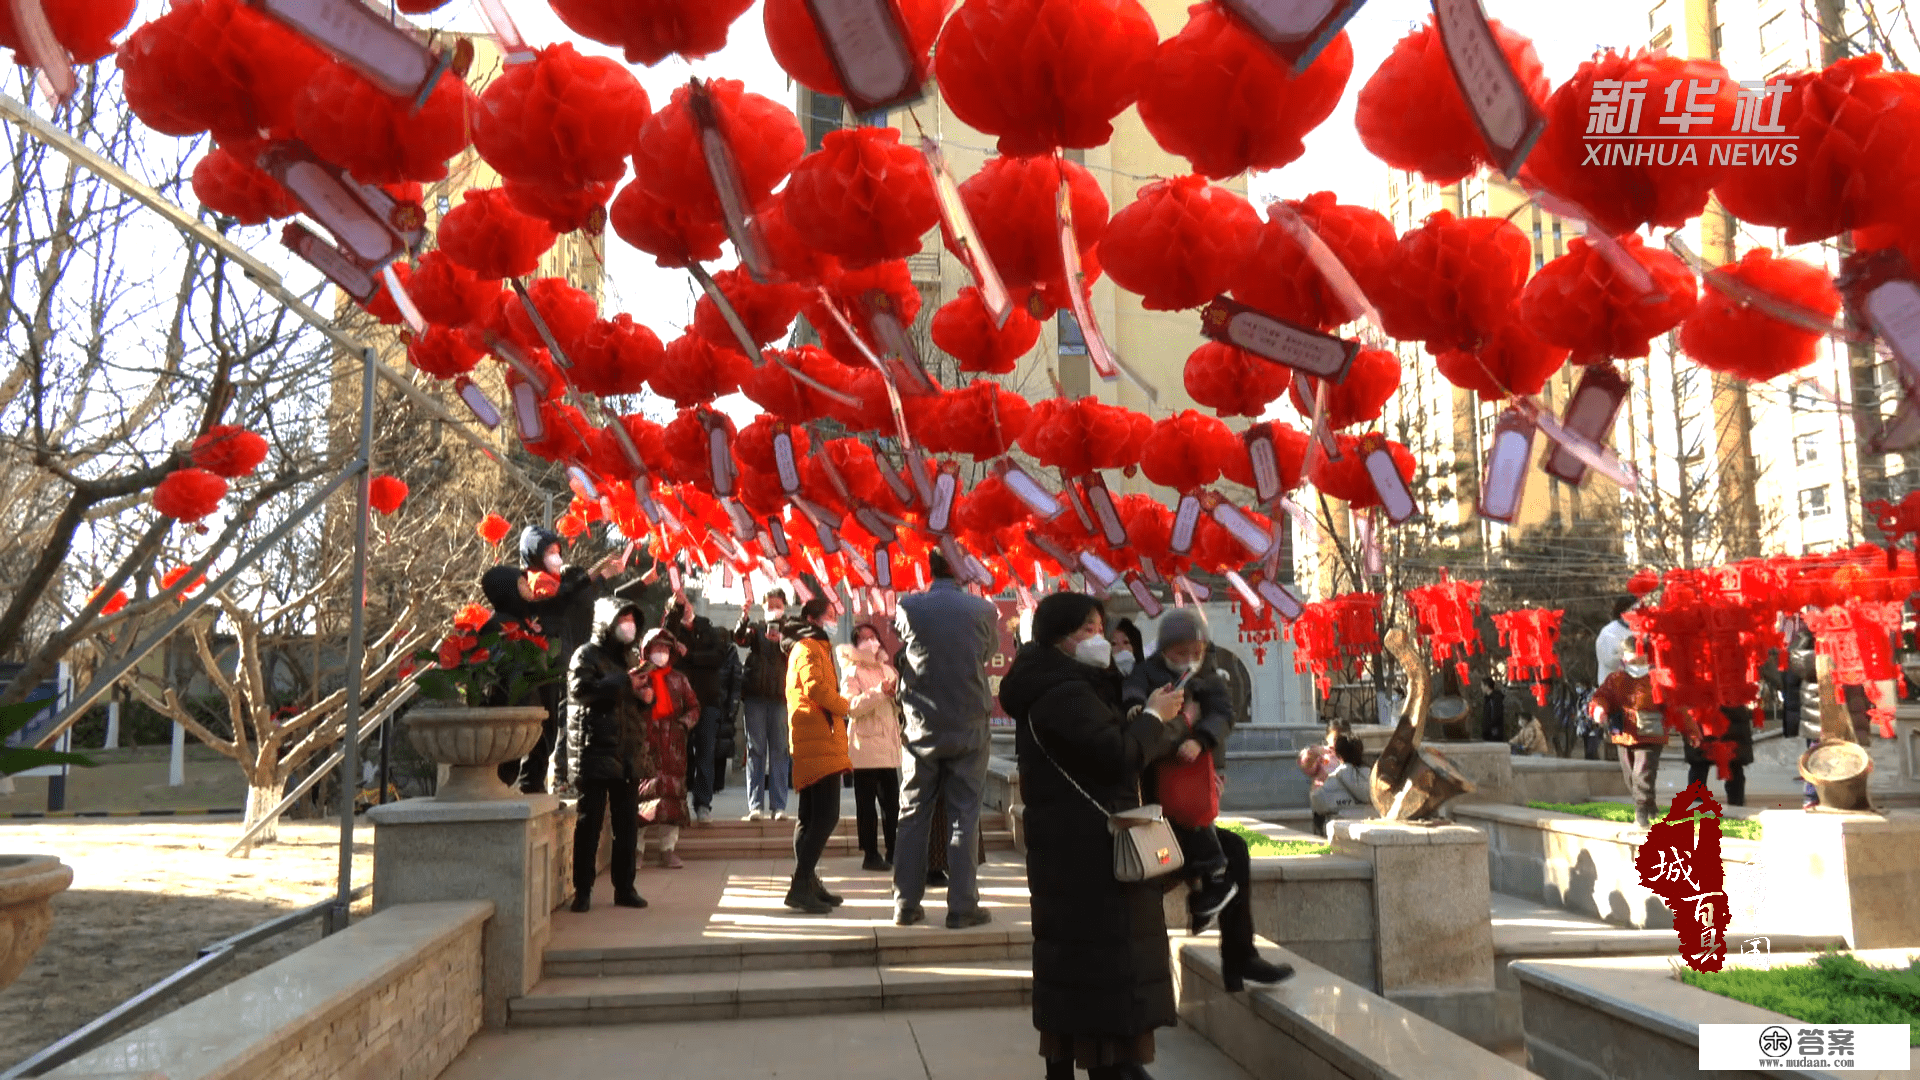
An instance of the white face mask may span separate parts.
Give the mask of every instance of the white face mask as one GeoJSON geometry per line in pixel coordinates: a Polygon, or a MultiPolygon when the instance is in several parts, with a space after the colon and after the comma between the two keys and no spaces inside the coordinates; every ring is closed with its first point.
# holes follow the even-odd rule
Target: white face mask
{"type": "Polygon", "coordinates": [[[622,644],[630,644],[636,639],[636,627],[631,621],[623,621],[615,625],[614,630],[615,636],[622,644]]]}
{"type": "Polygon", "coordinates": [[[670,652],[665,650],[655,650],[649,652],[647,657],[650,664],[657,668],[664,668],[668,666],[670,659],[670,652]]]}
{"type": "Polygon", "coordinates": [[[564,557],[556,550],[545,557],[544,564],[547,571],[558,576],[564,568],[564,557]]]}
{"type": "Polygon", "coordinates": [[[1131,650],[1122,650],[1113,654],[1113,664],[1123,674],[1130,674],[1135,665],[1136,659],[1131,650]]]}
{"type": "Polygon", "coordinates": [[[785,620],[786,612],[784,608],[772,608],[766,610],[766,620],[770,623],[778,623],[785,620]]]}
{"type": "Polygon", "coordinates": [[[1188,673],[1197,673],[1201,666],[1202,660],[1195,659],[1176,666],[1176,670],[1188,673]]]}
{"type": "Polygon", "coordinates": [[[857,645],[857,649],[863,653],[869,655],[877,655],[880,650],[880,643],[875,639],[867,639],[862,641],[857,645]]]}
{"type": "Polygon", "coordinates": [[[1079,662],[1098,668],[1108,668],[1112,660],[1112,643],[1104,637],[1094,636],[1082,640],[1075,646],[1074,655],[1079,662]]]}

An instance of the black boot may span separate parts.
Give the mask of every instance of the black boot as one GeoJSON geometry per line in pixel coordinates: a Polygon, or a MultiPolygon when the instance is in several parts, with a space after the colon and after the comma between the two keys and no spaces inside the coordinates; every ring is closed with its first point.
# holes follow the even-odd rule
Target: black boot
{"type": "Polygon", "coordinates": [[[791,881],[789,890],[784,901],[786,907],[810,914],[827,914],[833,912],[833,906],[820,897],[814,890],[811,882],[796,875],[791,881]]]}
{"type": "Polygon", "coordinates": [[[882,857],[877,851],[867,851],[863,859],[862,870],[869,871],[883,872],[892,870],[891,860],[882,857]]]}
{"type": "Polygon", "coordinates": [[[1237,895],[1239,886],[1229,878],[1226,867],[1222,866],[1205,874],[1201,879],[1199,886],[1189,894],[1190,932],[1197,935],[1203,932],[1237,895]]]}
{"type": "Polygon", "coordinates": [[[1265,960],[1256,955],[1249,959],[1237,962],[1223,962],[1223,982],[1227,991],[1234,993],[1242,991],[1246,982],[1267,985],[1278,983],[1292,976],[1295,972],[1291,965],[1283,963],[1276,964],[1265,960]]]}
{"type": "Polygon", "coordinates": [[[637,909],[645,909],[649,903],[635,890],[627,890],[616,893],[614,903],[618,906],[637,909]]]}
{"type": "Polygon", "coordinates": [[[590,891],[577,889],[575,897],[569,910],[576,913],[583,913],[589,911],[591,906],[590,891]]]}
{"type": "Polygon", "coordinates": [[[832,907],[837,907],[844,903],[844,898],[827,890],[820,878],[816,873],[810,876],[810,884],[815,894],[823,901],[832,907]]]}
{"type": "Polygon", "coordinates": [[[1048,1059],[1046,1065],[1045,1080],[1074,1080],[1074,1066],[1072,1058],[1048,1059]]]}

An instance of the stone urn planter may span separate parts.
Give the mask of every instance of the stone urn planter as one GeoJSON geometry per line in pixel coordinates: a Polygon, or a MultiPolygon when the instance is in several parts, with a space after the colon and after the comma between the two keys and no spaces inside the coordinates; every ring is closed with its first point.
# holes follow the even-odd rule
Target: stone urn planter
{"type": "Polygon", "coordinates": [[[0,855],[0,990],[14,981],[45,942],[52,924],[51,898],[71,885],[74,871],[52,855],[0,855]]]}
{"type": "Polygon", "coordinates": [[[440,785],[436,797],[441,802],[471,802],[519,798],[521,793],[498,780],[497,766],[524,757],[537,743],[548,712],[540,706],[479,707],[453,706],[426,706],[413,709],[407,716],[408,736],[415,749],[426,759],[449,767],[449,779],[440,785]]]}

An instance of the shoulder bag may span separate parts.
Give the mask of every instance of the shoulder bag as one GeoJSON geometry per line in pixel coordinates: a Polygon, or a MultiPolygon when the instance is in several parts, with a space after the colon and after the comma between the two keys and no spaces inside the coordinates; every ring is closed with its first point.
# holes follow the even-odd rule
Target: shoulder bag
{"type": "Polygon", "coordinates": [[[1110,812],[1092,796],[1055,760],[1033,731],[1034,744],[1069,784],[1106,817],[1113,840],[1113,872],[1116,880],[1125,883],[1143,882],[1178,872],[1184,865],[1184,855],[1160,804],[1149,804],[1117,813],[1110,812]]]}

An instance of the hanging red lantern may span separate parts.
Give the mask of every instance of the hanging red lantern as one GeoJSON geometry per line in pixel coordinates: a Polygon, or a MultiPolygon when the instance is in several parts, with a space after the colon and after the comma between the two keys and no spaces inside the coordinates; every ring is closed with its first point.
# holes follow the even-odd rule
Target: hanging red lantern
{"type": "Polygon", "coordinates": [[[1483,400],[1497,400],[1513,395],[1527,396],[1539,393],[1549,379],[1567,360],[1569,350],[1543,342],[1527,322],[1519,316],[1516,301],[1476,350],[1450,349],[1437,353],[1434,363],[1440,374],[1455,386],[1478,393],[1483,400]]]}
{"type": "Polygon", "coordinates": [[[511,523],[496,513],[489,513],[476,525],[476,531],[487,544],[496,545],[502,541],[512,529],[511,523]]]}
{"type": "MultiPolygon", "coordinates": [[[[776,62],[797,82],[819,94],[840,98],[847,96],[822,42],[805,0],[766,0],[763,16],[766,37],[776,62]]],[[[924,60],[929,54],[953,0],[898,0],[896,7],[908,36],[908,47],[913,55],[924,60]]]]}
{"type": "Polygon", "coordinates": [[[1219,420],[1191,409],[1156,422],[1152,432],[1141,447],[1140,470],[1153,482],[1184,494],[1211,483],[1221,475],[1223,461],[1234,452],[1243,452],[1239,438],[1219,420]]]}
{"type": "Polygon", "coordinates": [[[1191,175],[1144,186],[1134,202],[1115,214],[1100,243],[1100,263],[1118,286],[1140,295],[1147,310],[1180,310],[1204,305],[1226,290],[1252,251],[1252,238],[1260,226],[1259,217],[1245,199],[1225,189],[1209,184],[1203,176],[1191,175]]]}
{"type": "Polygon", "coordinates": [[[1549,125],[1527,159],[1525,169],[1537,183],[1580,206],[1593,224],[1613,236],[1631,232],[1646,224],[1679,227],[1703,212],[1710,191],[1729,169],[1716,162],[1709,148],[1731,135],[1740,88],[1718,62],[1642,52],[1630,58],[1610,51],[1586,62],[1549,97],[1545,110],[1549,125]],[[1588,149],[1595,136],[1595,124],[1606,125],[1607,134],[1642,135],[1655,146],[1627,141],[1612,142],[1602,156],[1604,161],[1618,161],[1612,155],[1624,151],[1627,163],[1593,163],[1588,149]],[[1620,96],[1622,81],[1643,95],[1644,115],[1639,129],[1632,131],[1635,103],[1604,104],[1606,95],[1620,96]],[[1654,120],[1669,99],[1677,103],[1673,114],[1689,121],[1670,132],[1654,120]],[[1657,141],[1665,134],[1685,135],[1688,141],[1657,141]],[[1653,151],[1651,163],[1643,159],[1647,150],[1653,151]],[[1616,88],[1595,87],[1604,80],[1616,88]]]}
{"type": "Polygon", "coordinates": [[[1445,349],[1475,349],[1484,341],[1521,291],[1531,266],[1532,246],[1518,228],[1504,219],[1485,217],[1458,218],[1443,209],[1429,216],[1421,227],[1402,234],[1384,272],[1380,294],[1373,296],[1388,335],[1398,339],[1424,341],[1433,354],[1445,349]]]}
{"type": "MultiPolygon", "coordinates": [[[[988,256],[1018,303],[1026,303],[1036,319],[1050,316],[1055,308],[1068,306],[1058,222],[1058,197],[1063,181],[1068,188],[1075,238],[1083,264],[1091,257],[1108,224],[1110,208],[1102,186],[1083,166],[1055,157],[1000,157],[989,158],[978,171],[959,185],[959,192],[988,256]],[[1030,305],[1027,295],[1038,289],[1040,305],[1030,305]]],[[[959,256],[953,237],[947,236],[947,248],[959,256]]],[[[1088,266],[1089,282],[1096,273],[1088,266]]]]}
{"type": "MultiPolygon", "coordinates": [[[[1285,423],[1276,421],[1264,425],[1273,443],[1281,493],[1288,493],[1298,488],[1304,481],[1305,466],[1309,443],[1309,435],[1285,423]]],[[[1240,451],[1228,456],[1223,467],[1223,475],[1230,481],[1251,488],[1258,488],[1250,456],[1243,445],[1240,451]]]]}
{"type": "Polygon", "coordinates": [[[541,257],[551,248],[557,237],[545,224],[514,209],[499,189],[469,189],[460,204],[443,216],[435,233],[439,249],[452,260],[482,278],[520,277],[535,272],[541,257]]]}
{"type": "Polygon", "coordinates": [[[1536,704],[1544,707],[1547,703],[1547,681],[1561,673],[1555,647],[1564,611],[1539,608],[1523,608],[1490,616],[1499,634],[1501,644],[1509,649],[1506,674],[1509,681],[1531,681],[1536,704]]]}
{"type": "Polygon", "coordinates": [[[354,68],[334,61],[315,73],[296,102],[294,113],[298,136],[317,155],[350,171],[355,178],[372,185],[407,180],[433,182],[447,178],[447,161],[469,145],[477,102],[464,80],[444,78],[437,81],[421,107],[380,90],[354,68]]]}
{"type": "Polygon", "coordinates": [[[1650,277],[1653,289],[1645,292],[1621,274],[1600,249],[1581,238],[1573,238],[1566,254],[1550,261],[1533,275],[1521,295],[1519,314],[1543,341],[1568,348],[1584,363],[1603,358],[1646,357],[1649,353],[1651,339],[1672,329],[1691,313],[1699,297],[1693,271],[1665,249],[1646,247],[1637,233],[1625,235],[1616,242],[1650,277]]]}
{"type": "Polygon", "coordinates": [[[516,210],[545,223],[557,233],[564,234],[584,230],[591,235],[598,235],[605,230],[608,200],[614,195],[615,182],[611,181],[567,188],[525,183],[506,178],[500,188],[516,210]]]}
{"type": "Polygon", "coordinates": [[[1054,397],[1035,403],[1027,429],[1018,441],[1019,446],[1048,467],[1059,468],[1072,477],[1103,469],[1125,469],[1138,463],[1143,445],[1153,430],[1153,422],[1143,414],[1088,398],[1072,400],[1054,397]]]}
{"type": "MultiPolygon", "coordinates": [[[[1247,257],[1230,284],[1235,298],[1264,313],[1315,329],[1330,330],[1360,317],[1323,277],[1280,214],[1272,214],[1259,231],[1247,257]]],[[[1366,207],[1339,205],[1333,192],[1318,192],[1302,200],[1282,203],[1322,240],[1363,292],[1370,296],[1381,289],[1385,272],[1397,244],[1393,226],[1384,216],[1366,207]]]]}
{"type": "Polygon", "coordinates": [[[853,431],[883,432],[894,435],[897,426],[892,416],[886,382],[879,372],[871,369],[857,370],[841,365],[843,374],[837,389],[855,403],[851,404],[827,398],[824,403],[825,414],[853,431]]]}
{"type": "Polygon", "coordinates": [[[289,217],[301,212],[300,206],[281,184],[249,161],[241,159],[222,147],[216,146],[194,168],[191,181],[195,195],[206,208],[233,218],[242,226],[262,225],[272,219],[289,217]]]}
{"type": "MultiPolygon", "coordinates": [[[[1355,125],[1365,148],[1393,168],[1419,173],[1426,181],[1444,186],[1457,182],[1485,166],[1497,166],[1462,95],[1432,16],[1402,39],[1360,90],[1355,109],[1355,125]]],[[[1531,40],[1495,20],[1488,19],[1495,41],[1528,97],[1537,105],[1544,105],[1552,88],[1531,40]]]]}
{"type": "Polygon", "coordinates": [[[581,330],[570,346],[569,356],[574,365],[569,375],[572,384],[583,391],[603,396],[638,394],[664,360],[664,348],[654,331],[621,312],[611,319],[596,320],[581,330]]]}
{"type": "Polygon", "coordinates": [[[876,303],[893,316],[903,328],[912,325],[922,304],[922,297],[904,258],[855,269],[836,271],[824,286],[826,301],[817,292],[809,297],[803,309],[809,322],[820,334],[822,345],[830,355],[847,365],[862,368],[870,366],[825,305],[830,302],[858,332],[861,339],[878,354],[885,351],[884,344],[874,337],[869,327],[869,312],[876,303]]]}
{"type": "MultiPolygon", "coordinates": [[[[1366,467],[1359,437],[1339,433],[1335,436],[1340,455],[1339,460],[1331,460],[1323,454],[1314,454],[1306,477],[1318,491],[1347,503],[1351,509],[1365,509],[1380,505],[1380,498],[1366,467]]],[[[1416,471],[1416,460],[1409,449],[1397,442],[1386,440],[1386,446],[1403,480],[1410,484],[1416,471]]]]}
{"type": "Polygon", "coordinates": [[[495,304],[501,290],[496,280],[480,279],[474,272],[455,262],[443,251],[436,249],[422,255],[407,285],[408,291],[420,313],[428,322],[455,329],[460,329],[484,319],[495,304]]]}
{"type": "MultiPolygon", "coordinates": [[[[544,277],[531,282],[527,294],[555,342],[570,360],[576,342],[597,320],[597,303],[592,296],[572,286],[564,278],[544,277]]],[[[529,348],[542,348],[546,345],[527,310],[526,303],[519,296],[502,293],[501,309],[510,339],[529,348]]]]}
{"type": "MultiPolygon", "coordinates": [[[[786,336],[806,299],[806,293],[800,286],[786,283],[760,284],[742,269],[734,268],[713,275],[714,283],[727,299],[757,345],[765,346],[786,336]]],[[[694,308],[694,330],[717,344],[733,345],[737,338],[710,296],[703,295],[694,308]]]]}
{"type": "Polygon", "coordinates": [[[1253,355],[1239,348],[1219,342],[1208,341],[1192,352],[1186,362],[1183,375],[1185,390],[1196,403],[1214,409],[1222,416],[1259,416],[1269,403],[1285,393],[1292,380],[1291,369],[1253,355]]]}
{"type": "Polygon", "coordinates": [[[163,515],[187,522],[197,521],[211,514],[227,494],[228,486],[225,478],[205,469],[189,467],[175,470],[167,475],[153,490],[151,501],[156,510],[163,515]]]}
{"type": "MultiPolygon", "coordinates": [[[[114,615],[125,609],[129,602],[129,598],[124,590],[115,590],[100,609],[99,614],[102,618],[114,615]]],[[[88,594],[87,603],[90,604],[100,596],[103,591],[104,587],[97,587],[88,594]]]]}
{"type": "Polygon", "coordinates": [[[189,455],[193,466],[227,479],[238,478],[252,473],[265,459],[269,450],[266,440],[258,434],[235,425],[216,425],[194,440],[189,455]]]}
{"type": "Polygon", "coordinates": [[[416,368],[437,378],[450,379],[469,373],[477,366],[484,354],[470,344],[463,332],[432,324],[425,334],[411,336],[407,344],[408,361],[416,368]]]}
{"type": "Polygon", "coordinates": [[[1335,608],[1329,603],[1312,603],[1305,606],[1300,616],[1289,624],[1288,631],[1294,643],[1295,669],[1297,673],[1312,672],[1316,686],[1323,698],[1331,693],[1332,673],[1344,665],[1340,650],[1335,608]]]}
{"type": "Polygon", "coordinates": [[[854,438],[839,438],[824,441],[808,459],[804,468],[806,487],[814,501],[835,511],[849,511],[853,508],[838,495],[838,489],[833,483],[823,459],[830,460],[852,498],[868,505],[884,505],[894,502],[885,480],[879,472],[872,449],[854,438]]]}
{"type": "Polygon", "coordinates": [[[264,136],[275,139],[294,137],[294,102],[309,80],[330,61],[298,33],[238,0],[181,0],[164,14],[134,30],[120,47],[117,63],[123,73],[122,90],[129,107],[144,124],[165,135],[190,136],[210,131],[220,140],[237,144],[264,136]]]}
{"type": "Polygon", "coordinates": [[[1135,0],[966,0],[946,23],[935,50],[935,72],[939,90],[954,115],[973,128],[999,138],[999,151],[1007,155],[1046,154],[1060,147],[1090,148],[1106,144],[1113,136],[1112,120],[1137,98],[1151,70],[1159,36],[1149,13],[1135,0]]]}
{"type": "Polygon", "coordinates": [[[390,475],[382,475],[372,477],[369,487],[369,506],[383,515],[391,515],[399,509],[409,494],[409,486],[403,481],[390,475]]]}
{"type": "Polygon", "coordinates": [[[693,263],[713,261],[721,257],[721,244],[727,240],[726,227],[720,219],[697,216],[680,207],[651,195],[636,179],[617,194],[609,210],[609,223],[620,238],[640,250],[655,256],[657,265],[673,269],[683,268],[693,263]]]}
{"type": "Polygon", "coordinates": [[[969,284],[951,301],[941,307],[931,320],[930,333],[934,344],[956,359],[961,372],[988,374],[1008,374],[1015,370],[1019,359],[1030,351],[1038,340],[1041,330],[1039,322],[1021,309],[1010,310],[1005,326],[996,329],[977,287],[969,284]]]}
{"type": "Polygon", "coordinates": [[[1436,661],[1453,660],[1461,682],[1466,683],[1466,657],[1480,650],[1480,635],[1476,624],[1482,583],[1450,580],[1446,568],[1441,568],[1438,583],[1407,590],[1408,601],[1416,613],[1420,634],[1428,639],[1436,661]]]}
{"type": "MultiPolygon", "coordinates": [[[[135,0],[41,0],[42,10],[55,39],[76,65],[89,65],[114,52],[113,38],[126,28],[135,11],[135,0]]],[[[17,63],[30,67],[23,39],[14,21],[12,5],[0,6],[0,45],[14,51],[17,63]]]]}
{"type": "Polygon", "coordinates": [[[769,474],[778,474],[778,460],[775,450],[775,434],[783,428],[788,432],[795,462],[804,459],[810,447],[810,440],[805,428],[787,425],[770,415],[762,414],[740,430],[733,443],[734,453],[743,467],[769,474]]]}
{"type": "Polygon", "coordinates": [[[827,413],[829,401],[791,373],[788,368],[797,370],[808,379],[839,391],[851,376],[849,370],[817,347],[801,346],[792,350],[767,352],[767,362],[754,372],[742,386],[742,393],[769,413],[792,424],[805,423],[827,413]]]}
{"type": "MultiPolygon", "coordinates": [[[[1402,367],[1397,356],[1387,350],[1367,348],[1360,351],[1350,366],[1344,380],[1330,385],[1324,419],[1328,427],[1336,430],[1379,420],[1386,403],[1399,387],[1402,367]]],[[[1290,386],[1290,401],[1303,418],[1313,416],[1313,405],[1302,392],[1299,382],[1290,386]]]]}
{"type": "MultiPolygon", "coordinates": [[[[1710,285],[1695,310],[1680,327],[1680,350],[1705,368],[1759,383],[1809,365],[1817,358],[1824,336],[1777,318],[1759,306],[1748,304],[1710,285]]],[[[1737,262],[1718,269],[1741,285],[1830,321],[1840,310],[1842,300],[1826,269],[1797,260],[1776,258],[1768,248],[1752,248],[1737,262]]]]}
{"type": "Polygon", "coordinates": [[[1176,35],[1159,44],[1138,101],[1139,117],[1161,147],[1171,154],[1187,158],[1196,172],[1220,181],[1250,170],[1280,169],[1304,154],[1303,138],[1332,114],[1353,71],[1353,49],[1345,31],[1336,34],[1304,72],[1297,73],[1219,4],[1192,5],[1187,25],[1176,35]]]}
{"type": "MultiPolygon", "coordinates": [[[[395,299],[391,293],[383,275],[375,278],[376,285],[374,294],[366,301],[355,301],[369,314],[373,316],[383,325],[398,326],[404,321],[395,299]]],[[[406,264],[395,262],[390,268],[401,283],[402,289],[407,288],[412,273],[406,264]]]]}
{"type": "Polygon", "coordinates": [[[942,395],[939,422],[947,452],[967,454],[981,461],[1002,455],[1024,432],[1031,422],[1032,408],[1022,396],[1004,389],[989,380],[978,380],[964,388],[942,395]]]}
{"type": "Polygon", "coordinates": [[[556,15],[572,30],[597,42],[624,49],[626,62],[651,67],[672,54],[695,60],[716,53],[726,46],[730,25],[752,6],[752,0],[650,0],[641,4],[612,0],[548,0],[556,15]]]}
{"type": "Polygon", "coordinates": [[[710,491],[713,483],[712,465],[708,421],[727,431],[730,447],[736,430],[732,420],[723,413],[683,407],[664,428],[665,446],[673,467],[668,471],[685,482],[695,483],[703,490],[710,491]],[[708,420],[701,419],[704,412],[708,420]]]}
{"type": "Polygon", "coordinates": [[[1031,516],[1031,509],[1013,493],[999,476],[990,474],[961,496],[953,512],[953,518],[961,531],[980,541],[988,541],[1007,529],[1023,525],[1031,516]]]}
{"type": "Polygon", "coordinates": [[[649,384],[654,391],[682,408],[708,402],[739,389],[742,382],[752,377],[753,367],[747,357],[733,349],[718,346],[697,334],[688,331],[667,345],[662,358],[649,376],[649,384]]]}
{"type": "MultiPolygon", "coordinates": [[[[666,448],[664,426],[647,420],[641,413],[617,417],[640,457],[642,466],[648,471],[663,474],[671,468],[671,457],[666,448]]],[[[596,471],[603,476],[631,476],[633,468],[619,439],[610,426],[594,433],[593,458],[596,471]]],[[[622,528],[629,536],[638,534],[622,528]]],[[[637,532],[646,532],[644,527],[637,532]]]]}
{"type": "Polygon", "coordinates": [[[922,237],[942,222],[931,172],[922,154],[900,143],[900,131],[886,127],[862,127],[827,132],[820,150],[801,158],[783,195],[788,218],[806,244],[840,258],[849,267],[859,267],[891,259],[900,259],[920,251],[922,237]]]}
{"type": "MultiPolygon", "coordinates": [[[[705,82],[720,132],[733,152],[738,183],[750,210],[759,207],[790,174],[805,152],[806,142],[793,112],[772,99],[745,91],[743,82],[730,79],[712,79],[705,82]]],[[[708,167],[700,129],[693,116],[686,85],[675,89],[670,102],[643,124],[634,158],[636,182],[650,194],[696,220],[725,221],[708,167]]]]}
{"type": "Polygon", "coordinates": [[[787,217],[785,189],[763,202],[754,217],[750,227],[765,249],[775,277],[783,281],[803,286],[810,286],[824,282],[838,270],[837,260],[807,244],[787,217]]]}
{"type": "Polygon", "coordinates": [[[579,54],[570,43],[561,42],[538,50],[532,62],[508,65],[489,84],[475,107],[473,148],[505,179],[566,190],[618,182],[626,172],[626,158],[635,151],[640,129],[653,112],[646,92],[630,72],[614,59],[579,54]]]}

